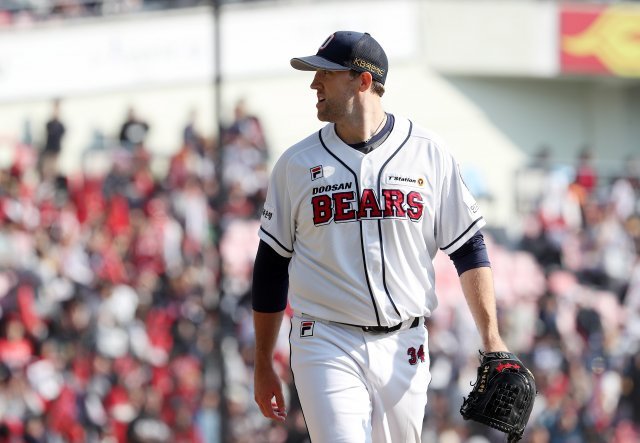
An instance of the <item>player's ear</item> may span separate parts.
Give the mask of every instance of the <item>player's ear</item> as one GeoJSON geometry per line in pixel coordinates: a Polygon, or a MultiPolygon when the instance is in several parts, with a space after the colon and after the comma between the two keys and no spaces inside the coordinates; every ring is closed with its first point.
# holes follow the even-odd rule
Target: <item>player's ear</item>
{"type": "Polygon", "coordinates": [[[362,92],[368,91],[371,87],[373,80],[371,73],[366,71],[361,73],[360,74],[360,84],[359,91],[362,92]]]}

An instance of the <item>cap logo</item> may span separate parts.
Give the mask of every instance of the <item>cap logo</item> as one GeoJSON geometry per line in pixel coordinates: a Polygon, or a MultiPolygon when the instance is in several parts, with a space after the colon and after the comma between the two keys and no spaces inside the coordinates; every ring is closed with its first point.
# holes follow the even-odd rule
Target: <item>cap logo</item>
{"type": "Polygon", "coordinates": [[[335,33],[329,36],[318,49],[319,51],[325,49],[333,39],[335,37],[335,33]]]}
{"type": "Polygon", "coordinates": [[[384,84],[388,71],[388,58],[380,45],[370,34],[352,31],[337,31],[330,34],[319,47],[315,55],[303,57],[295,57],[290,60],[291,66],[295,69],[305,71],[327,70],[332,71],[348,71],[369,72],[377,82],[384,84]]]}
{"type": "Polygon", "coordinates": [[[377,66],[367,61],[360,58],[356,58],[353,60],[353,64],[358,67],[372,72],[378,75],[383,76],[384,74],[384,70],[377,66]]]}

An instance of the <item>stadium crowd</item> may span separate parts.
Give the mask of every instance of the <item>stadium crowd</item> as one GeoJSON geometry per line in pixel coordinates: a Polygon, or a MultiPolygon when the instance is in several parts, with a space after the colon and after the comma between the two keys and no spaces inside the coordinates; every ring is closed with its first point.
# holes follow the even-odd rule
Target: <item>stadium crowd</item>
{"type": "MultiPolygon", "coordinates": [[[[309,441],[288,368],[288,329],[284,326],[276,356],[288,389],[289,418],[283,425],[267,422],[253,402],[252,369],[253,332],[250,300],[252,265],[258,242],[258,220],[267,185],[269,149],[261,124],[239,101],[233,121],[218,139],[201,135],[193,118],[185,125],[182,144],[161,174],[152,170],[153,150],[146,145],[146,134],[154,128],[131,110],[106,157],[113,159],[103,173],[93,167],[63,176],[55,166],[64,143],[65,125],[58,108],[48,123],[45,143],[18,143],[12,161],[0,171],[0,442],[61,443],[97,442],[302,443],[309,441]]],[[[488,229],[485,234],[495,276],[502,330],[510,346],[535,373],[539,391],[524,443],[629,443],[640,441],[640,160],[630,158],[614,180],[600,178],[587,151],[575,168],[540,160],[525,170],[528,189],[536,189],[524,218],[522,236],[507,242],[488,229]]],[[[462,420],[457,410],[475,378],[479,342],[450,260],[441,253],[436,260],[439,307],[429,324],[432,379],[424,429],[424,441],[436,443],[478,443],[504,440],[490,429],[462,420]]]]}
{"type": "Polygon", "coordinates": [[[48,22],[66,21],[96,17],[108,17],[152,11],[183,8],[189,8],[201,6],[210,6],[217,2],[219,5],[243,2],[249,2],[258,0],[0,0],[0,27],[7,26],[27,27],[37,23],[48,22]]]}
{"type": "MultiPolygon", "coordinates": [[[[0,28],[14,26],[25,27],[44,22],[56,22],[97,17],[108,17],[152,11],[218,5],[255,2],[260,0],[0,0],[0,28]]],[[[639,0],[574,0],[574,3],[597,3],[605,5],[628,2],[635,2],[639,0]]]]}

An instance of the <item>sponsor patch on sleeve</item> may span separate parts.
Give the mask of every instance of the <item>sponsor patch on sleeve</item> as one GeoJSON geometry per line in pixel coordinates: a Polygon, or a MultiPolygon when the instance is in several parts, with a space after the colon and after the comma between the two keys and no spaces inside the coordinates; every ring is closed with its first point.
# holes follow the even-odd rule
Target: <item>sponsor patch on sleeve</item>
{"type": "Polygon", "coordinates": [[[262,210],[261,219],[262,224],[266,227],[270,226],[273,222],[274,216],[274,209],[269,206],[265,204],[262,210]]]}

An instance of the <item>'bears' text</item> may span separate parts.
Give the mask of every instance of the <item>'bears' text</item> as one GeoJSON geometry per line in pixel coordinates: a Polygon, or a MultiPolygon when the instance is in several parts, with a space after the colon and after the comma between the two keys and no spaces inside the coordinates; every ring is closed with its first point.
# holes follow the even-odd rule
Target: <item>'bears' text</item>
{"type": "Polygon", "coordinates": [[[337,192],[330,194],[316,195],[312,197],[313,219],[315,225],[323,225],[333,221],[337,223],[353,221],[362,219],[403,218],[413,221],[418,221],[423,217],[424,205],[421,194],[416,191],[405,192],[398,189],[382,189],[382,205],[372,189],[364,189],[358,201],[355,191],[337,192]]]}

